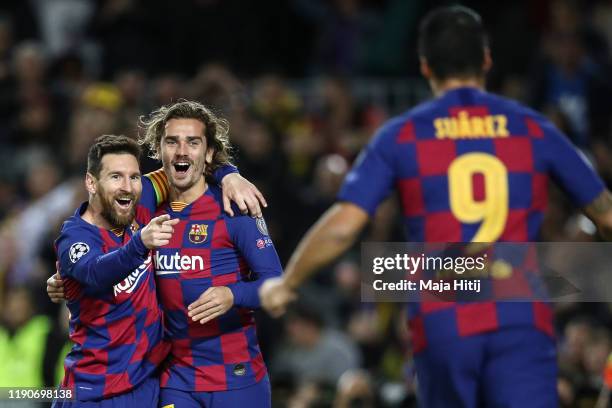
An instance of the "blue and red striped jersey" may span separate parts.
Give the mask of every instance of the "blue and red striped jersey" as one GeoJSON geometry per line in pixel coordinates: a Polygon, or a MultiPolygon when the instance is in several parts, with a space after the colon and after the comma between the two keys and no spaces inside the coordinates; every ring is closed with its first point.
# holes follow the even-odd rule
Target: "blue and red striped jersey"
{"type": "Polygon", "coordinates": [[[161,377],[161,386],[188,391],[218,391],[242,388],[256,383],[266,375],[266,370],[257,339],[253,310],[260,306],[257,291],[264,279],[281,275],[281,265],[263,219],[255,219],[248,216],[229,217],[223,212],[221,191],[218,187],[209,185],[207,191],[191,204],[175,203],[159,208],[156,215],[167,213],[173,218],[180,218],[180,223],[174,226],[174,233],[170,244],[156,250],[153,257],[159,293],[165,317],[166,334],[172,345],[169,362],[161,377]],[[226,314],[203,325],[192,321],[187,314],[187,307],[211,286],[228,286],[234,295],[234,305],[226,314]]]}
{"type": "Polygon", "coordinates": [[[168,353],[170,344],[163,341],[162,313],[157,298],[150,252],[143,244],[139,232],[134,232],[129,228],[123,231],[112,231],[103,229],[84,221],[81,217],[87,206],[86,202],[63,225],[60,235],[56,242],[59,273],[64,280],[67,305],[70,311],[70,338],[74,345],[65,360],[65,374],[62,386],[74,389],[77,401],[95,401],[128,392],[156,373],[158,366],[168,353]]]}
{"type": "MultiPolygon", "coordinates": [[[[399,193],[407,239],[420,242],[523,242],[537,240],[547,203],[547,185],[550,178],[566,191],[576,206],[585,206],[605,190],[603,183],[568,140],[552,124],[539,114],[515,102],[474,88],[460,88],[446,92],[440,97],[422,104],[402,115],[390,120],[382,127],[359,157],[339,193],[339,200],[356,204],[372,215],[381,201],[395,188],[399,193]]],[[[411,322],[415,335],[417,351],[427,342],[423,334],[426,327],[443,327],[456,335],[477,334],[506,325],[532,324],[552,334],[551,311],[544,303],[503,303],[485,302],[460,304],[450,303],[423,303],[411,322]],[[423,317],[434,315],[445,324],[433,324],[423,317]]]]}
{"type": "MultiPolygon", "coordinates": [[[[170,344],[163,340],[162,312],[156,296],[156,289],[150,254],[135,231],[149,222],[158,205],[168,198],[168,180],[162,169],[145,175],[142,179],[143,193],[137,206],[135,221],[131,230],[113,231],[102,229],[88,223],[81,218],[87,204],[83,204],[64,224],[55,246],[58,258],[58,269],[65,282],[65,291],[71,316],[70,325],[70,337],[74,344],[65,361],[65,373],[62,386],[75,389],[77,400],[88,401],[107,398],[130,391],[149,377],[158,373],[157,368],[170,351],[170,344]]],[[[226,165],[216,170],[214,176],[219,182],[225,175],[238,171],[234,166],[226,165]]]]}

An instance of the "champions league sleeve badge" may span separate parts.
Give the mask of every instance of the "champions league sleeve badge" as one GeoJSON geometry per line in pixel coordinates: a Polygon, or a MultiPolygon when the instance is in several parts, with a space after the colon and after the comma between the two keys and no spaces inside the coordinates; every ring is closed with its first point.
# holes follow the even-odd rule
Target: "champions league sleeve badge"
{"type": "Polygon", "coordinates": [[[269,235],[267,228],[267,226],[263,217],[259,217],[257,218],[256,219],[256,225],[258,230],[264,235],[269,235]]]}
{"type": "Polygon", "coordinates": [[[72,263],[76,263],[82,256],[88,253],[90,249],[88,245],[86,243],[82,242],[73,243],[69,250],[69,258],[72,263]]]}

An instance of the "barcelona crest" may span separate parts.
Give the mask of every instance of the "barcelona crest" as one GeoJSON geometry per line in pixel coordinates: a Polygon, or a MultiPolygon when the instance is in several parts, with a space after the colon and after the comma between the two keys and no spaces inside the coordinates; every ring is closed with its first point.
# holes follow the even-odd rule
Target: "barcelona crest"
{"type": "Polygon", "coordinates": [[[190,242],[195,244],[199,244],[205,242],[207,238],[207,231],[208,225],[204,224],[193,224],[190,229],[188,237],[190,242]]]}

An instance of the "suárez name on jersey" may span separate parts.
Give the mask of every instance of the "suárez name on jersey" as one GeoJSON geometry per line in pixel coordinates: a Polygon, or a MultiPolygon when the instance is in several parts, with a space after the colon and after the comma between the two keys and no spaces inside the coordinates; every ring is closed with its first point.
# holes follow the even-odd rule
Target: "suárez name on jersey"
{"type": "Polygon", "coordinates": [[[193,256],[185,255],[181,256],[178,252],[171,255],[165,254],[160,254],[159,252],[155,252],[154,261],[155,269],[157,275],[180,273],[193,270],[204,270],[204,259],[200,256],[193,256]]]}
{"type": "Polygon", "coordinates": [[[493,138],[504,138],[509,136],[510,134],[507,128],[508,118],[504,115],[477,115],[470,116],[467,111],[459,111],[457,116],[436,118],[433,122],[436,131],[435,136],[438,139],[470,139],[493,138]]]}

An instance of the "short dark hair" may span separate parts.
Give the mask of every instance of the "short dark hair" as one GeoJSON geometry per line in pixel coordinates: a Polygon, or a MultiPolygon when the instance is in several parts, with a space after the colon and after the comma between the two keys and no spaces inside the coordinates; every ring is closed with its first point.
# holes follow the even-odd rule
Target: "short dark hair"
{"type": "Polygon", "coordinates": [[[420,25],[418,42],[419,56],[425,59],[437,79],[446,79],[452,76],[482,76],[485,53],[485,49],[488,45],[488,41],[480,15],[473,10],[462,6],[451,6],[434,9],[425,16],[420,25]]]}
{"type": "Polygon", "coordinates": [[[99,177],[102,158],[107,154],[132,154],[138,161],[141,153],[140,145],[135,140],[122,135],[102,135],[95,140],[93,145],[89,149],[87,160],[87,172],[96,177],[99,177]]]}

